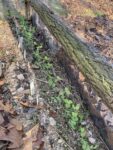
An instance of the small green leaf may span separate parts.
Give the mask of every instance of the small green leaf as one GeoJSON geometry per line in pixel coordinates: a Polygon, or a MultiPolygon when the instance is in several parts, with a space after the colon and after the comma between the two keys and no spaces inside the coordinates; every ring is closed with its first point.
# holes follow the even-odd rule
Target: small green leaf
{"type": "Polygon", "coordinates": [[[61,91],[60,89],[59,96],[64,96],[64,92],[65,93],[62,89],[61,91]]]}
{"type": "Polygon", "coordinates": [[[72,129],[76,129],[77,122],[76,122],[72,120],[70,120],[69,123],[72,129]]]}
{"type": "Polygon", "coordinates": [[[72,117],[74,118],[78,117],[78,113],[76,112],[72,112],[72,117]]]}
{"type": "Polygon", "coordinates": [[[81,144],[82,142],[82,149],[85,150],[91,150],[90,147],[90,146],[86,140],[84,139],[83,138],[81,144]]]}
{"type": "Polygon", "coordinates": [[[51,59],[47,56],[45,56],[44,59],[45,61],[49,61],[51,59]]]}
{"type": "Polygon", "coordinates": [[[65,106],[66,108],[70,108],[72,104],[72,101],[68,99],[64,99],[63,102],[64,100],[65,106]]]}
{"type": "Polygon", "coordinates": [[[80,133],[81,137],[85,137],[86,133],[85,128],[81,127],[80,129],[80,133]]]}
{"type": "Polygon", "coordinates": [[[68,87],[65,87],[65,92],[68,97],[71,93],[68,87]]]}
{"type": "Polygon", "coordinates": [[[76,111],[80,110],[80,104],[77,104],[75,107],[76,111]]]}

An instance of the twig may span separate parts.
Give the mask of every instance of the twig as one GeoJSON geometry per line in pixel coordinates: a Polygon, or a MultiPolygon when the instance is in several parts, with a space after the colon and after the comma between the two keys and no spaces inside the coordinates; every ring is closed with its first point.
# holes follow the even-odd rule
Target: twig
{"type": "Polygon", "coordinates": [[[36,78],[37,81],[43,82],[47,84],[48,84],[48,82],[43,80],[39,79],[36,78]]]}

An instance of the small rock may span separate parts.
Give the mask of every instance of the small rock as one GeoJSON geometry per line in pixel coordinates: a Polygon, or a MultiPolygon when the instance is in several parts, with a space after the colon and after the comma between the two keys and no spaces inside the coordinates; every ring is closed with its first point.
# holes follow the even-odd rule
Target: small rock
{"type": "Polygon", "coordinates": [[[12,78],[15,78],[17,76],[14,74],[13,73],[12,78]]]}
{"type": "Polygon", "coordinates": [[[36,112],[36,109],[34,108],[29,108],[28,113],[33,114],[37,113],[36,112]]]}
{"type": "Polygon", "coordinates": [[[17,74],[17,78],[20,80],[24,80],[24,78],[23,74],[19,74],[18,76],[17,74]]]}
{"type": "Polygon", "coordinates": [[[50,117],[49,120],[51,126],[55,126],[56,124],[56,120],[55,122],[54,118],[50,117]]]}
{"type": "Polygon", "coordinates": [[[92,133],[89,129],[88,134],[89,135],[87,136],[92,137],[92,133]]]}
{"type": "Polygon", "coordinates": [[[82,121],[81,124],[82,125],[86,125],[88,123],[86,121],[82,121]]]}
{"type": "Polygon", "coordinates": [[[63,141],[64,140],[60,139],[58,141],[59,145],[61,143],[63,143],[63,141]]]}
{"type": "Polygon", "coordinates": [[[101,103],[101,111],[107,111],[108,109],[108,108],[105,104],[101,103]]]}
{"type": "Polygon", "coordinates": [[[107,40],[111,40],[110,36],[105,36],[104,38],[107,40]]]}
{"type": "Polygon", "coordinates": [[[101,98],[100,97],[96,95],[95,98],[97,101],[98,102],[102,101],[101,100],[101,98]]]}
{"type": "Polygon", "coordinates": [[[23,89],[25,88],[21,87],[16,91],[19,93],[23,92],[25,90],[23,89]]]}
{"type": "Polygon", "coordinates": [[[40,123],[42,126],[45,126],[47,122],[47,114],[43,112],[42,112],[39,117],[40,123]]]}
{"type": "Polygon", "coordinates": [[[95,144],[96,142],[96,141],[93,137],[89,137],[89,141],[91,144],[95,144]]]}
{"type": "Polygon", "coordinates": [[[113,115],[109,110],[104,118],[106,126],[107,125],[111,125],[112,127],[113,123],[113,115]]]}
{"type": "Polygon", "coordinates": [[[6,50],[6,54],[9,55],[10,53],[10,52],[6,50]]]}
{"type": "Polygon", "coordinates": [[[33,97],[29,95],[28,99],[30,100],[28,101],[33,101],[33,97]]]}

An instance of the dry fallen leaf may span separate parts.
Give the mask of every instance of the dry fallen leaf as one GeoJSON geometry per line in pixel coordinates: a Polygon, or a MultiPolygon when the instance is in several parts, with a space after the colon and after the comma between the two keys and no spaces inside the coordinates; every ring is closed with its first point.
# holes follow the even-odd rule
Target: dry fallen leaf
{"type": "Polygon", "coordinates": [[[41,128],[40,129],[39,125],[34,126],[31,130],[30,130],[26,133],[26,137],[24,139],[24,146],[23,150],[28,150],[39,149],[43,147],[44,143],[42,140],[43,136],[43,134],[41,128]]]}
{"type": "Polygon", "coordinates": [[[15,127],[18,131],[22,131],[23,127],[22,123],[20,122],[16,119],[11,119],[10,122],[11,124],[15,126],[15,127]]]}
{"type": "Polygon", "coordinates": [[[5,81],[4,80],[0,80],[0,86],[4,85],[5,81]]]}
{"type": "Polygon", "coordinates": [[[16,128],[12,126],[12,128],[10,125],[9,123],[8,127],[9,125],[9,129],[3,128],[4,127],[0,128],[0,141],[3,141],[12,142],[10,143],[8,148],[10,149],[19,148],[22,146],[22,134],[16,130],[16,128]]]}
{"type": "Polygon", "coordinates": [[[25,149],[29,150],[33,150],[33,142],[32,139],[33,141],[33,137],[34,135],[32,134],[34,130],[36,135],[37,134],[39,127],[39,125],[37,125],[35,126],[30,130],[26,133],[26,138],[24,138],[24,146],[23,150],[27,150],[25,149]]]}
{"type": "Polygon", "coordinates": [[[0,108],[1,112],[3,109],[6,113],[7,112],[11,114],[15,114],[15,112],[11,103],[8,103],[4,104],[3,101],[0,101],[0,108]]]}
{"type": "Polygon", "coordinates": [[[26,138],[24,138],[24,143],[23,150],[33,150],[32,139],[31,132],[29,130],[26,134],[26,138]]]}
{"type": "Polygon", "coordinates": [[[85,78],[81,72],[79,72],[79,80],[83,82],[84,80],[85,82],[85,78]]]}
{"type": "Polygon", "coordinates": [[[22,101],[19,103],[25,107],[30,107],[30,106],[29,102],[22,102],[22,101]]]}
{"type": "Polygon", "coordinates": [[[34,108],[37,106],[35,105],[34,105],[28,102],[29,101],[24,102],[20,101],[20,104],[25,107],[34,108]]]}
{"type": "Polygon", "coordinates": [[[38,129],[38,133],[37,131],[36,133],[37,129],[35,129],[32,131],[33,139],[33,145],[35,149],[43,150],[44,142],[42,139],[43,139],[43,128],[39,127],[38,129]]]}

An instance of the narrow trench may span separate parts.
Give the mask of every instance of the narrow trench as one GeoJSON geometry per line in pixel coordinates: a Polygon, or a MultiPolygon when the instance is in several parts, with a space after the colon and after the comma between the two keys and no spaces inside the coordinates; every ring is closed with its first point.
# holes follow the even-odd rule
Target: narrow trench
{"type": "MultiPolygon", "coordinates": [[[[100,150],[106,150],[108,149],[105,143],[104,145],[103,142],[96,128],[91,120],[90,115],[87,109],[88,109],[88,104],[84,103],[83,105],[83,100],[82,102],[83,97],[80,91],[80,89],[79,85],[76,80],[77,80],[78,76],[78,70],[74,70],[74,72],[68,68],[69,64],[70,64],[69,59],[67,62],[66,59],[67,58],[63,52],[64,51],[61,51],[55,55],[51,54],[49,50],[48,52],[47,44],[46,46],[44,40],[45,38],[42,31],[41,33],[38,33],[38,38],[36,34],[35,37],[36,35],[35,39],[38,39],[38,44],[40,41],[42,45],[44,44],[44,46],[40,49],[42,57],[46,57],[50,58],[50,61],[53,65],[52,72],[52,76],[57,76],[61,78],[61,81],[58,81],[58,86],[55,90],[57,91],[55,91],[50,88],[48,88],[47,79],[47,73],[45,77],[43,74],[44,73],[39,66],[39,69],[34,63],[36,62],[36,58],[31,58],[32,57],[31,54],[32,52],[31,51],[26,54],[28,59],[30,57],[33,63],[33,68],[32,68],[35,74],[35,77],[38,82],[37,84],[38,84],[40,91],[40,96],[45,99],[46,99],[46,104],[49,108],[50,110],[50,117],[52,117],[56,119],[58,132],[63,139],[74,149],[77,147],[77,150],[81,149],[81,144],[79,145],[80,142],[78,137],[80,136],[79,133],[74,132],[73,129],[69,130],[70,127],[67,124],[69,118],[65,118],[65,117],[62,119],[63,112],[65,108],[63,108],[62,104],[55,101],[50,98],[51,97],[55,98],[56,95],[56,98],[59,92],[58,88],[61,90],[66,88],[64,87],[70,87],[68,88],[72,90],[72,93],[66,98],[72,99],[74,103],[80,104],[82,106],[81,110],[84,115],[86,116],[84,121],[82,120],[86,124],[82,123],[84,124],[83,127],[85,126],[89,132],[93,132],[89,136],[90,139],[90,136],[94,135],[95,139],[96,139],[100,150]],[[44,43],[43,44],[42,42],[42,38],[43,40],[44,43]],[[60,54],[60,59],[59,57],[60,54]],[[73,72],[72,74],[70,73],[73,72]],[[37,78],[38,76],[38,80],[37,78]]],[[[93,118],[96,126],[100,125],[99,122],[103,120],[101,120],[94,116],[91,118],[93,118]]],[[[101,128],[104,128],[102,122],[101,123],[101,128]]],[[[71,149],[71,148],[67,147],[67,149],[71,149]]],[[[51,88],[55,88],[54,86],[51,88]]],[[[30,21],[29,26],[31,23],[30,21]]]]}
{"type": "MultiPolygon", "coordinates": [[[[75,70],[74,74],[72,73],[71,75],[72,70],[68,70],[70,69],[68,67],[70,63],[67,60],[66,62],[66,57],[62,50],[56,54],[55,55],[48,51],[47,45],[45,45],[44,38],[46,42],[46,40],[42,31],[41,35],[39,32],[38,36],[40,36],[35,38],[42,42],[42,38],[45,46],[40,49],[42,57],[49,56],[49,58],[50,58],[54,68],[53,67],[52,72],[54,76],[58,76],[63,79],[63,80],[58,83],[57,87],[61,90],[66,88],[64,87],[68,87],[72,90],[72,94],[67,98],[72,99],[72,101],[75,103],[82,105],[82,113],[86,115],[87,116],[85,119],[87,123],[86,122],[86,127],[88,123],[91,124],[87,128],[89,131],[91,127],[93,131],[92,135],[93,134],[95,134],[98,139],[99,144],[100,144],[98,148],[101,149],[105,149],[107,150],[108,148],[105,143],[103,144],[105,145],[101,144],[104,142],[102,139],[98,133],[97,129],[96,128],[91,120],[90,115],[88,109],[88,104],[84,103],[86,101],[84,100],[83,102],[83,96],[79,86],[78,82],[76,81],[78,76],[78,70],[75,70]],[[41,41],[40,39],[41,36],[41,41]],[[60,59],[59,57],[60,55],[60,59]]],[[[40,91],[40,95],[45,99],[46,99],[48,104],[52,107],[53,115],[51,116],[54,116],[57,122],[57,126],[58,130],[59,133],[72,148],[77,147],[77,150],[79,149],[81,150],[81,146],[77,143],[81,143],[79,142],[81,141],[77,140],[77,134],[79,133],[74,133],[73,129],[68,131],[69,127],[67,121],[68,123],[68,118],[61,119],[61,115],[60,117],[59,114],[63,114],[61,109],[60,108],[62,104],[59,105],[59,103],[51,99],[50,97],[53,97],[57,95],[59,91],[60,90],[56,89],[56,94],[54,90],[48,88],[48,85],[43,83],[43,80],[47,80],[47,78],[43,76],[43,71],[41,72],[36,66],[34,73],[35,71],[35,76],[39,78],[39,81],[38,79],[36,79],[40,82],[39,86],[41,90],[42,89],[44,90],[40,91]],[[76,142],[73,140],[76,139],[76,142]],[[40,80],[40,78],[41,78],[43,79],[40,80]],[[68,138],[69,136],[70,138],[70,139],[68,138]],[[54,115],[55,112],[55,117],[54,115]],[[57,113],[57,118],[56,116],[57,113]]],[[[95,120],[96,118],[96,126],[99,125],[100,118],[99,119],[95,116],[93,116],[91,117],[95,120]]],[[[105,128],[104,127],[103,124],[101,122],[101,127],[105,128]]],[[[34,64],[36,60],[33,60],[34,64]]],[[[62,108],[64,112],[64,110],[66,108],[62,108]]],[[[54,88],[56,87],[51,87],[54,88]]]]}

